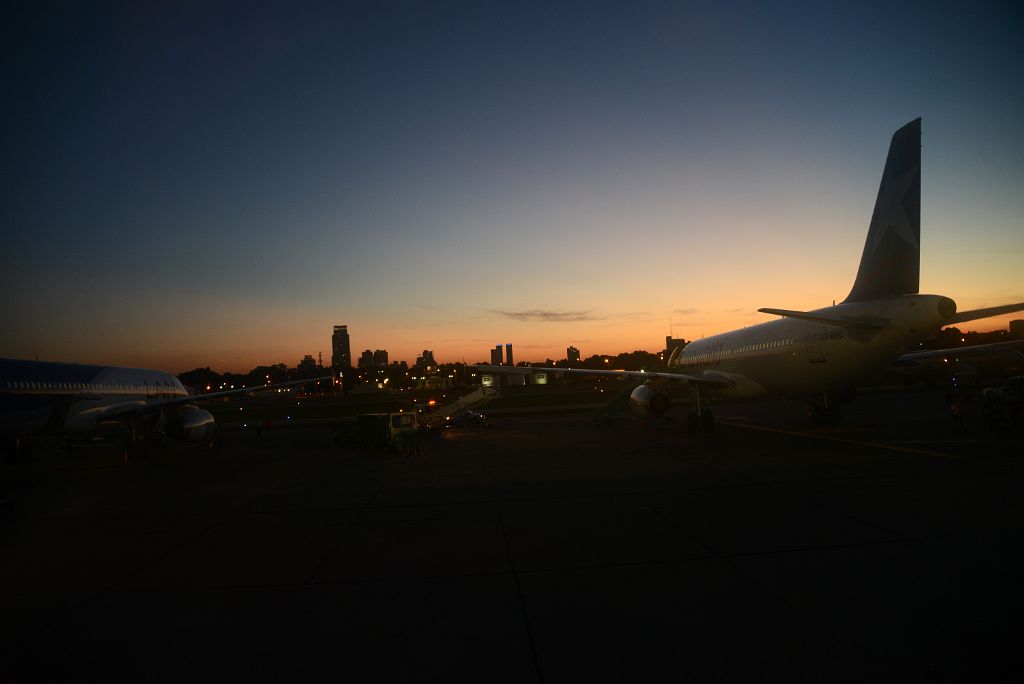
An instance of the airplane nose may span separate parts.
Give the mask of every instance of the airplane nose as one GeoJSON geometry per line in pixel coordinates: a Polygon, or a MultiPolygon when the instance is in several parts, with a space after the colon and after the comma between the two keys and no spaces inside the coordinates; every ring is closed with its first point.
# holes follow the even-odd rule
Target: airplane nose
{"type": "Polygon", "coordinates": [[[941,317],[945,320],[951,320],[956,315],[957,307],[956,303],[951,298],[941,297],[938,303],[938,310],[941,317]]]}

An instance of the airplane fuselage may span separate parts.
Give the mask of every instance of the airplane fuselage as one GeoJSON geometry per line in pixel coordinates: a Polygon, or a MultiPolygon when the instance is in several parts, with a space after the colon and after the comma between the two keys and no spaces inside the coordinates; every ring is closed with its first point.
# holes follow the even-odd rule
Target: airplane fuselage
{"type": "Polygon", "coordinates": [[[813,317],[854,319],[861,317],[884,319],[888,322],[882,329],[865,330],[791,318],[786,318],[731,331],[692,342],[672,361],[672,368],[688,374],[717,375],[729,380],[730,384],[714,390],[714,397],[725,399],[742,399],[771,396],[812,394],[842,389],[851,386],[866,374],[897,357],[906,348],[930,336],[946,324],[953,302],[947,298],[935,295],[905,295],[882,300],[839,304],[809,312],[813,317]]]}
{"type": "Polygon", "coordinates": [[[174,375],[156,370],[3,359],[0,365],[0,434],[27,434],[44,431],[72,433],[90,433],[95,431],[102,415],[110,411],[142,406],[150,402],[188,396],[187,390],[174,375]]]}

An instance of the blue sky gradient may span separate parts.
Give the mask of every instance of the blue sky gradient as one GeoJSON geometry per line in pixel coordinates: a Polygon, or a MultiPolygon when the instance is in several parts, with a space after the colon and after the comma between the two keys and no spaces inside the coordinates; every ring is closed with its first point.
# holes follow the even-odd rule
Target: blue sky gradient
{"type": "Polygon", "coordinates": [[[953,296],[963,309],[1024,300],[1024,140],[1023,11],[1011,3],[577,3],[365,3],[130,3],[93,8],[31,5],[11,19],[5,50],[13,75],[5,110],[3,288],[3,356],[154,366],[177,372],[200,364],[231,371],[328,352],[331,324],[348,323],[354,349],[388,348],[393,359],[411,360],[426,347],[441,360],[482,360],[491,345],[512,341],[520,359],[561,358],[570,343],[588,354],[659,348],[669,329],[686,339],[764,320],[757,307],[813,308],[843,298],[852,284],[890,136],[902,123],[923,116],[922,290],[953,296]]]}

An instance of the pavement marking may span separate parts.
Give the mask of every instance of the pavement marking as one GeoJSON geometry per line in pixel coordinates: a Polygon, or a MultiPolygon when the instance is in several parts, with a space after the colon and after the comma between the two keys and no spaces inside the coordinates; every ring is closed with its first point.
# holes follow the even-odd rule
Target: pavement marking
{"type": "MultiPolygon", "coordinates": [[[[720,420],[716,422],[734,427],[827,441],[831,441],[858,446],[863,446],[894,451],[961,461],[972,461],[961,456],[903,446],[898,446],[898,442],[889,443],[861,441],[822,434],[816,434],[785,429],[754,425],[752,424],[720,420]]],[[[941,442],[926,442],[930,443],[943,443],[941,442]]]]}

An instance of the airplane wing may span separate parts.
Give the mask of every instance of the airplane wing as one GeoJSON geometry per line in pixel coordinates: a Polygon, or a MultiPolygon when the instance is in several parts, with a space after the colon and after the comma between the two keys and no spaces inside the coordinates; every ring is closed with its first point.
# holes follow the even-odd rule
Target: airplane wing
{"type": "Polygon", "coordinates": [[[478,365],[470,367],[487,372],[528,375],[534,372],[544,372],[583,375],[601,375],[642,380],[665,379],[677,381],[687,384],[701,384],[721,387],[733,384],[730,380],[722,375],[709,373],[701,375],[658,371],[638,371],[603,369],[594,370],[579,368],[523,367],[478,365]]]}
{"type": "Polygon", "coordinates": [[[987,358],[995,355],[1017,358],[1013,355],[1024,357],[1024,341],[1020,340],[1009,341],[935,350],[922,350],[903,354],[893,361],[892,365],[900,367],[914,365],[918,362],[932,359],[987,358]]]}
{"type": "Polygon", "coordinates": [[[246,387],[203,394],[144,401],[138,400],[112,405],[101,413],[100,418],[104,420],[121,420],[142,414],[164,409],[216,398],[234,395],[259,392],[324,380],[333,380],[332,376],[321,376],[319,377],[265,385],[246,387]]]}

